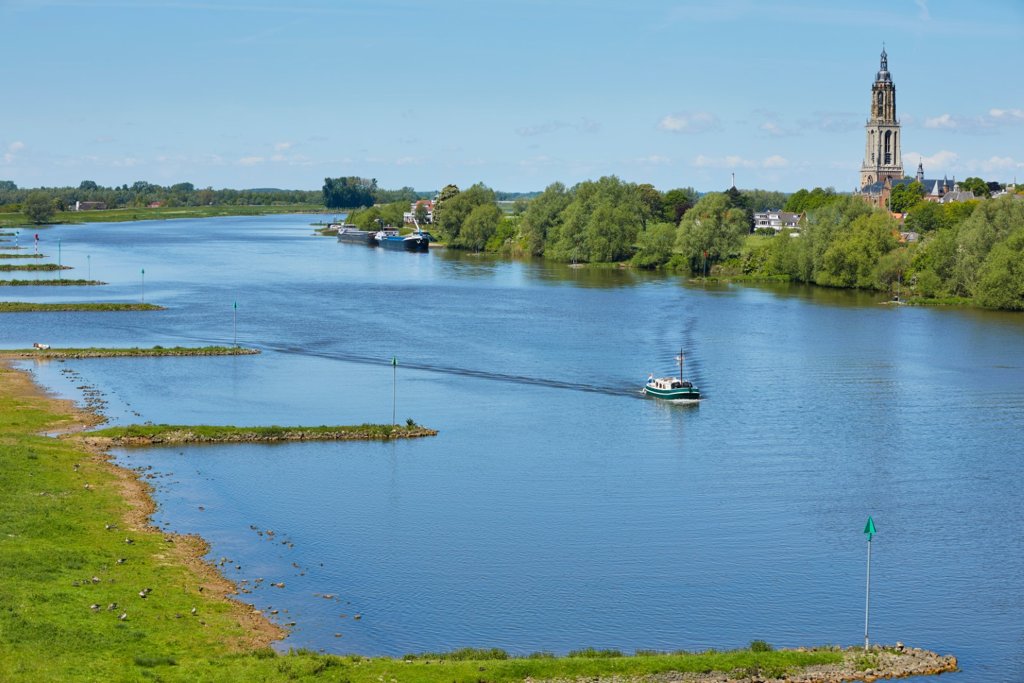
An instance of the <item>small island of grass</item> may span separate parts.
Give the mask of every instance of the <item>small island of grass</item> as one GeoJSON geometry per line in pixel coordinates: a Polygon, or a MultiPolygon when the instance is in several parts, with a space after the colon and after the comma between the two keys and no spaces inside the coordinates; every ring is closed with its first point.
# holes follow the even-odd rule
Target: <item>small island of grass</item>
{"type": "Polygon", "coordinates": [[[105,282],[95,280],[79,279],[53,279],[23,280],[14,279],[10,280],[0,280],[0,286],[84,286],[105,285],[105,282]]]}
{"type": "Polygon", "coordinates": [[[135,347],[127,348],[55,348],[47,347],[41,348],[0,350],[0,359],[49,358],[77,359],[107,357],[149,357],[178,356],[220,356],[253,355],[261,353],[258,349],[222,346],[190,347],[165,347],[159,346],[144,348],[135,347]]]}
{"type": "Polygon", "coordinates": [[[8,264],[0,264],[0,272],[19,271],[49,271],[68,270],[73,269],[69,266],[51,263],[33,263],[29,264],[20,264],[16,265],[8,264]]]}
{"type": "Polygon", "coordinates": [[[50,303],[22,302],[0,302],[0,313],[43,312],[101,312],[124,311],[148,311],[165,310],[164,307],[152,304],[138,303],[102,303],[98,302],[50,303]]]}
{"type": "Polygon", "coordinates": [[[438,431],[419,426],[410,420],[404,425],[365,424],[352,426],[298,426],[290,427],[270,426],[262,427],[160,425],[135,425],[120,427],[112,427],[93,431],[80,435],[90,443],[103,447],[162,445],[192,443],[240,443],[289,441],[388,440],[429,436],[436,435],[438,431]]]}
{"type": "Polygon", "coordinates": [[[0,259],[10,259],[33,258],[43,258],[46,256],[40,253],[24,254],[16,254],[0,253],[0,259]]]}

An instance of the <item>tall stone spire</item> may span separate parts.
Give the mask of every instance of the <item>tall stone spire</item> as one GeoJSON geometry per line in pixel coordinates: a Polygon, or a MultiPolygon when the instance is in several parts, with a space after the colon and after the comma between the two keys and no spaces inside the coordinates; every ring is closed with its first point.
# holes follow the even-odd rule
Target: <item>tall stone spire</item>
{"type": "Polygon", "coordinates": [[[889,178],[899,179],[903,177],[903,170],[900,145],[900,123],[896,117],[895,98],[895,87],[888,69],[888,57],[883,45],[880,61],[880,68],[873,83],[870,116],[866,124],[866,148],[861,170],[861,187],[889,178]]]}

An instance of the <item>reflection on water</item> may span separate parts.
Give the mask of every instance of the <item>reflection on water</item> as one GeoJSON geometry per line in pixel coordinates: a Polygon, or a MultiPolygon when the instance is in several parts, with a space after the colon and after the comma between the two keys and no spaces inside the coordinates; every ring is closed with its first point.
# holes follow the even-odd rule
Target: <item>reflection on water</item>
{"type": "Polygon", "coordinates": [[[265,349],[260,357],[176,359],[102,359],[32,366],[43,383],[72,396],[83,385],[101,388],[112,423],[334,424],[412,419],[440,430],[438,437],[401,443],[335,443],[185,447],[120,452],[122,463],[154,467],[159,526],[208,537],[214,558],[230,557],[228,574],[254,591],[241,597],[298,625],[281,646],[387,654],[496,645],[515,652],[593,647],[686,649],[735,647],[760,637],[778,646],[856,642],[863,636],[863,521],[874,516],[872,634],[957,654],[969,680],[1014,680],[1024,677],[1024,522],[1017,488],[1024,465],[1024,319],[1006,314],[879,305],[877,295],[785,285],[705,285],[650,273],[438,252],[416,255],[368,249],[312,236],[306,216],[60,228],[67,262],[79,269],[91,254],[93,274],[112,284],[81,295],[109,301],[139,296],[138,268],[146,267],[146,298],[168,307],[163,313],[8,315],[0,329],[0,345],[131,345],[231,341],[234,300],[239,342],[265,349]],[[637,398],[647,374],[672,375],[682,346],[687,373],[708,397],[696,407],[637,398]]]}

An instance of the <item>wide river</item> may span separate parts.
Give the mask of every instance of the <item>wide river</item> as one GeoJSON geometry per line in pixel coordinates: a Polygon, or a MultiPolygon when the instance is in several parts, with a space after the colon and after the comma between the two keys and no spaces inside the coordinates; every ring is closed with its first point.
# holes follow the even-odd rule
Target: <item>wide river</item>
{"type": "Polygon", "coordinates": [[[441,431],[437,437],[392,443],[319,443],[158,448],[117,452],[120,463],[145,470],[156,487],[157,526],[206,538],[227,576],[253,591],[239,596],[294,627],[279,647],[390,655],[473,646],[562,653],[579,648],[724,649],[763,639],[777,646],[863,643],[868,515],[876,522],[871,564],[871,638],[957,654],[963,681],[1022,681],[1024,671],[1024,315],[883,305],[879,296],[810,288],[692,285],[681,278],[448,253],[410,254],[367,248],[313,235],[309,215],[70,226],[40,230],[40,250],[76,268],[62,276],[104,279],[106,287],[18,288],[3,298],[40,301],[148,301],[168,307],[163,312],[5,314],[0,321],[0,346],[111,346],[238,343],[264,350],[258,357],[106,359],[24,364],[54,393],[82,399],[82,386],[102,390],[110,423],[310,425],[414,420],[441,431]],[[670,405],[638,395],[647,373],[672,374],[680,346],[686,350],[687,373],[707,396],[699,405],[670,405]]]}

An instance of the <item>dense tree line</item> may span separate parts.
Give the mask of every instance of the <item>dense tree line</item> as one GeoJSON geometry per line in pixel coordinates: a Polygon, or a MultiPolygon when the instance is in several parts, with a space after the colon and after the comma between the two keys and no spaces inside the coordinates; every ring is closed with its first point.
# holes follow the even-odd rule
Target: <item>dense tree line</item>
{"type": "Polygon", "coordinates": [[[821,188],[802,190],[788,197],[775,192],[729,190],[700,195],[688,187],[661,193],[649,185],[627,183],[613,176],[568,187],[557,182],[507,216],[497,210],[494,191],[479,183],[462,192],[455,186],[445,187],[435,210],[435,232],[452,247],[545,257],[566,262],[627,262],[639,268],[665,268],[698,275],[743,275],[795,281],[833,287],[894,291],[929,298],[970,298],[987,307],[1024,310],[1024,200],[1009,198],[942,205],[921,200],[920,188],[909,183],[902,201],[908,204],[905,229],[921,233],[920,242],[902,243],[899,222],[886,210],[874,208],[860,198],[821,188]],[[780,207],[803,214],[800,230],[768,236],[752,235],[751,212],[780,207]]]}
{"type": "Polygon", "coordinates": [[[982,306],[1024,311],[1024,200],[1007,196],[999,199],[943,204],[920,201],[908,210],[905,227],[920,233],[920,242],[903,244],[898,241],[899,223],[885,211],[871,208],[857,197],[841,197],[819,208],[808,211],[798,237],[790,238],[786,232],[772,238],[749,238],[739,263],[746,274],[782,277],[796,281],[829,286],[895,291],[927,298],[973,299],[982,306]]]}
{"type": "Polygon", "coordinates": [[[12,181],[0,181],[0,210],[7,212],[19,211],[32,196],[36,205],[41,197],[48,201],[53,211],[64,210],[74,207],[76,202],[101,202],[109,208],[140,208],[158,202],[163,206],[248,205],[301,204],[320,204],[322,193],[313,191],[266,189],[237,190],[229,189],[195,188],[193,184],[185,182],[167,186],[162,186],[139,180],[131,185],[105,187],[87,179],[75,187],[18,188],[12,181]]]}

